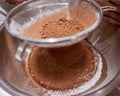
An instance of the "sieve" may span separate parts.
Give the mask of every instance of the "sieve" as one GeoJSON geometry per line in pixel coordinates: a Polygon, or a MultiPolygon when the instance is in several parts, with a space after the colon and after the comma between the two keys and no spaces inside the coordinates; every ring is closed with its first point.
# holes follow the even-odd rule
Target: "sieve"
{"type": "MultiPolygon", "coordinates": [[[[80,41],[87,37],[88,35],[96,29],[102,20],[103,12],[104,11],[111,10],[115,11],[116,9],[115,7],[109,6],[100,7],[95,1],[91,0],[73,0],[75,1],[69,0],[48,0],[48,3],[42,4],[40,1],[42,0],[38,0],[36,1],[32,1],[24,3],[20,5],[14,9],[8,14],[7,19],[5,23],[6,28],[9,33],[13,36],[24,41],[26,41],[31,45],[33,45],[43,47],[55,47],[66,46],[71,45],[80,41]],[[67,8],[68,10],[69,11],[69,8],[70,6],[75,7],[80,6],[83,5],[88,6],[92,9],[98,14],[98,18],[94,24],[88,28],[81,32],[79,32],[71,36],[68,36],[60,38],[56,38],[40,39],[36,39],[28,38],[22,35],[23,30],[21,30],[25,24],[31,21],[36,17],[36,18],[43,15],[47,15],[54,12],[62,9],[63,8],[67,8]],[[24,9],[22,9],[22,7],[28,5],[26,4],[31,3],[32,5],[28,7],[30,8],[24,9]],[[38,5],[34,5],[35,3],[38,5]]],[[[68,11],[68,15],[69,13],[68,11]]]]}
{"type": "Polygon", "coordinates": [[[88,36],[94,31],[95,31],[100,24],[102,20],[103,14],[104,11],[113,10],[111,11],[116,11],[116,8],[112,6],[105,6],[101,7],[98,3],[93,0],[56,0],[30,0],[32,1],[25,2],[19,5],[9,12],[6,19],[5,24],[5,26],[8,32],[13,36],[20,40],[22,40],[23,43],[21,44],[20,45],[16,53],[16,57],[19,61],[23,61],[25,59],[21,59],[24,58],[31,52],[31,48],[35,46],[41,47],[45,47],[49,48],[67,46],[72,45],[78,42],[79,42],[84,39],[88,36]],[[66,13],[66,17],[69,18],[69,8],[72,7],[77,7],[79,6],[86,6],[94,10],[98,17],[95,23],[88,28],[80,32],[78,32],[75,34],[69,36],[57,38],[34,39],[26,37],[23,35],[23,31],[25,27],[28,23],[33,22],[39,18],[42,18],[43,16],[51,14],[61,10],[65,8],[68,9],[64,12],[66,13]],[[23,54],[24,52],[25,56],[21,54],[23,54]]]}

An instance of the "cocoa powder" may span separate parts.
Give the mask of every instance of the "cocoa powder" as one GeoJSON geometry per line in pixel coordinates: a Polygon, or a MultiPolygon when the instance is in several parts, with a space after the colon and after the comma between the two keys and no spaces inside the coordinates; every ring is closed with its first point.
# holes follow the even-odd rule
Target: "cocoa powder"
{"type": "MultiPolygon", "coordinates": [[[[66,47],[54,48],[46,48],[34,47],[30,55],[27,63],[26,64],[26,71],[27,73],[34,85],[41,89],[56,90],[62,90],[71,89],[79,86],[90,80],[94,75],[96,71],[96,67],[94,63],[94,55],[92,51],[91,45],[88,41],[84,40],[83,41],[74,45],[66,47]]],[[[47,38],[62,37],[72,35],[83,30],[84,30],[89,27],[94,23],[95,23],[97,17],[96,16],[94,12],[90,9],[86,7],[85,8],[81,7],[76,7],[78,8],[74,8],[70,9],[70,19],[66,19],[64,12],[60,12],[44,17],[43,18],[38,20],[38,21],[28,28],[26,28],[24,32],[24,36],[31,38],[47,38]]]]}
{"type": "Polygon", "coordinates": [[[62,90],[69,89],[80,86],[81,85],[88,81],[95,73],[96,69],[96,67],[94,64],[94,57],[90,44],[86,41],[82,41],[82,42],[72,46],[67,47],[50,49],[35,47],[32,51],[28,61],[27,64],[26,68],[27,72],[33,83],[36,86],[40,88],[42,87],[47,89],[56,90],[62,90]]]}
{"type": "Polygon", "coordinates": [[[43,16],[45,17],[39,19],[33,24],[26,28],[23,33],[24,36],[30,38],[38,38],[36,39],[43,38],[48,38],[63,37],[75,34],[76,33],[80,32],[88,28],[94,24],[97,18],[97,17],[94,11],[89,8],[85,7],[74,7],[69,9],[69,14],[67,14],[67,13],[63,11],[57,12],[53,14],[47,16],[43,16]],[[68,18],[69,16],[69,20],[68,18]]]}
{"type": "Polygon", "coordinates": [[[57,21],[51,21],[44,26],[43,27],[43,28],[40,32],[41,38],[51,38],[58,37],[62,37],[74,34],[77,32],[84,30],[84,26],[81,25],[78,21],[74,20],[67,20],[66,18],[62,18],[57,21]]]}

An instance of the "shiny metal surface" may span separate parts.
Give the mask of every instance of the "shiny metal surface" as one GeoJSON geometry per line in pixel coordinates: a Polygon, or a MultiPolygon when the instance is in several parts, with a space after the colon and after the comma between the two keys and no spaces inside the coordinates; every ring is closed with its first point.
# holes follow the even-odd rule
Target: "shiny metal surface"
{"type": "MultiPolygon", "coordinates": [[[[93,34],[91,37],[91,41],[92,41],[96,40],[93,38],[100,37],[100,41],[99,39],[96,45],[96,47],[101,53],[105,58],[108,66],[109,64],[110,66],[108,68],[112,67],[111,68],[110,76],[113,76],[114,72],[115,72],[117,67],[118,67],[119,71],[120,70],[120,41],[119,43],[120,37],[120,33],[119,28],[117,28],[119,29],[115,28],[115,26],[107,24],[108,23],[103,23],[105,24],[101,24],[100,30],[94,33],[93,34]],[[117,66],[116,65],[117,63],[117,66]]],[[[95,94],[90,96],[106,96],[104,95],[113,96],[119,96],[118,93],[120,94],[119,90],[116,91],[115,87],[116,85],[117,87],[119,83],[120,85],[120,72],[117,73],[119,74],[115,76],[117,77],[115,78],[105,86],[98,91],[100,92],[95,92],[95,94]],[[111,91],[114,89],[115,91],[111,91]],[[103,93],[102,95],[100,94],[103,93]]],[[[107,72],[107,76],[109,73],[110,72],[107,72]]]]}
{"type": "Polygon", "coordinates": [[[6,15],[12,8],[16,6],[17,5],[11,5],[7,3],[3,0],[0,0],[0,32],[4,25],[5,24],[3,24],[5,20],[6,15]]]}

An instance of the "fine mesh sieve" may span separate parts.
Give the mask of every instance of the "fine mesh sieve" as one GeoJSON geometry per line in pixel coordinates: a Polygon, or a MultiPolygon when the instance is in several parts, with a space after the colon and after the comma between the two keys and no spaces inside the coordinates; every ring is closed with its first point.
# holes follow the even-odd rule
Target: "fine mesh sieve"
{"type": "Polygon", "coordinates": [[[20,61],[24,61],[27,55],[31,52],[31,48],[35,46],[41,47],[45,47],[50,48],[57,47],[68,46],[73,44],[79,42],[84,39],[91,33],[94,31],[96,31],[102,20],[103,12],[106,11],[110,10],[115,11],[116,9],[115,7],[109,6],[99,7],[101,6],[94,1],[92,0],[55,0],[49,0],[45,1],[39,0],[35,1],[31,0],[31,1],[23,3],[14,9],[8,14],[7,19],[5,23],[6,28],[9,33],[13,36],[23,41],[24,41],[19,47],[17,52],[16,53],[16,58],[20,61]],[[24,29],[32,24],[38,20],[38,19],[48,15],[48,14],[52,14],[62,10],[64,12],[67,19],[70,19],[69,8],[73,7],[77,7],[79,6],[83,6],[89,8],[94,11],[97,17],[97,18],[96,22],[89,27],[82,31],[72,35],[64,37],[56,38],[47,38],[43,39],[39,38],[40,39],[34,39],[26,37],[23,34],[24,29]],[[24,54],[24,55],[21,54],[25,53],[24,54]],[[27,49],[26,47],[27,45],[27,49]]]}
{"type": "MultiPolygon", "coordinates": [[[[5,24],[7,29],[9,33],[19,39],[24,40],[22,41],[27,41],[30,45],[34,46],[35,45],[42,47],[55,47],[66,46],[71,45],[80,41],[87,37],[87,36],[97,28],[100,23],[102,19],[103,10],[95,1],[89,0],[74,0],[74,3],[73,0],[51,0],[46,3],[46,1],[44,1],[45,3],[42,2],[38,0],[38,1],[35,2],[31,1],[29,3],[31,2],[31,4],[28,4],[26,9],[21,7],[29,2],[23,4],[18,6],[18,7],[14,9],[8,14],[6,23],[5,24]],[[26,25],[27,27],[31,22],[35,22],[37,19],[42,17],[42,16],[50,14],[61,10],[65,8],[68,9],[64,12],[66,13],[66,17],[70,18],[69,13],[69,8],[72,7],[76,7],[78,6],[86,6],[94,10],[97,15],[97,19],[95,23],[93,25],[86,29],[81,32],[77,32],[77,33],[70,36],[63,37],[59,38],[55,38],[37,39],[28,38],[24,36],[23,35],[23,31],[26,25]],[[36,6],[34,5],[37,4],[36,6]]],[[[106,9],[111,10],[115,10],[114,6],[109,8],[103,8],[106,9]]]]}

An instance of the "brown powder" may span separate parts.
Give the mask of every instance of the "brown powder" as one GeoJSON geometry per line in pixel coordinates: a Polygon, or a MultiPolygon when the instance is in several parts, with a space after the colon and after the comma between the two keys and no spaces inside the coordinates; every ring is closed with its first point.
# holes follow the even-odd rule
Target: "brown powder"
{"type": "Polygon", "coordinates": [[[33,49],[26,66],[27,73],[30,78],[35,86],[42,88],[54,90],[60,90],[71,89],[78,86],[83,84],[89,80],[94,75],[96,70],[96,66],[94,64],[94,57],[93,53],[91,49],[91,45],[86,41],[82,41],[82,42],[72,46],[60,48],[48,49],[36,47],[34,48],[33,49]]]}
{"type": "MultiPolygon", "coordinates": [[[[93,61],[94,61],[94,56],[92,51],[91,46],[88,41],[83,41],[77,44],[71,46],[58,48],[43,48],[37,47],[33,48],[33,49],[26,65],[26,71],[27,73],[34,85],[41,89],[60,90],[71,89],[75,87],[77,87],[83,84],[93,77],[96,71],[96,67],[93,61]]],[[[66,14],[62,11],[48,16],[46,16],[39,20],[28,28],[26,28],[24,32],[24,36],[31,38],[41,38],[62,37],[70,35],[72,35],[83,30],[84,30],[89,27],[94,23],[95,23],[97,17],[96,16],[94,12],[90,9],[86,7],[78,7],[76,8],[71,8],[70,11],[70,19],[66,18],[66,14]]]]}
{"type": "Polygon", "coordinates": [[[24,34],[25,37],[32,38],[47,38],[62,37],[72,35],[78,32],[80,32],[88,28],[95,23],[95,22],[97,18],[97,17],[94,11],[89,8],[85,7],[73,7],[69,9],[69,14],[64,11],[65,10],[58,12],[57,12],[48,16],[44,16],[41,20],[41,18],[38,20],[32,25],[25,29],[24,34]],[[70,19],[67,18],[69,17],[70,19]]]}
{"type": "Polygon", "coordinates": [[[62,18],[57,21],[51,21],[44,26],[43,27],[43,28],[40,32],[41,38],[48,38],[61,37],[68,36],[68,34],[71,35],[75,33],[83,30],[84,28],[85,27],[81,25],[78,21],[74,20],[67,20],[66,18],[62,18]]]}

